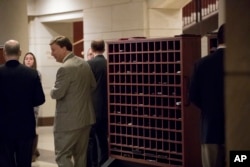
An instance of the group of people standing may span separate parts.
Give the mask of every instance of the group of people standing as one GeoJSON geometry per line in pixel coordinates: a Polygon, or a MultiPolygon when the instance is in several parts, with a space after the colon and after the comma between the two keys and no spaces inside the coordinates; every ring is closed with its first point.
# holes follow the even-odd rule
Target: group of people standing
{"type": "MultiPolygon", "coordinates": [[[[50,94],[51,98],[56,100],[56,106],[54,124],[54,143],[55,147],[56,161],[59,167],[100,167],[108,158],[108,146],[107,135],[108,131],[107,104],[107,62],[103,54],[105,50],[105,44],[103,40],[92,41],[91,45],[92,59],[87,61],[73,54],[73,46],[69,38],[62,36],[58,36],[50,41],[51,54],[57,62],[62,63],[61,67],[57,70],[55,83],[51,90],[50,94]]],[[[31,167],[31,162],[35,160],[40,154],[37,148],[38,137],[36,130],[38,111],[39,106],[45,102],[45,98],[41,83],[41,75],[36,68],[36,59],[34,54],[30,52],[26,53],[24,57],[23,64],[19,63],[19,58],[21,54],[20,43],[15,40],[8,40],[4,46],[4,55],[6,63],[0,66],[0,131],[1,136],[0,141],[0,166],[13,167],[31,167]]]]}
{"type": "MultiPolygon", "coordinates": [[[[107,136],[108,132],[107,93],[107,62],[103,54],[105,50],[105,44],[103,40],[91,41],[91,47],[88,52],[88,62],[73,54],[73,47],[71,42],[66,36],[59,36],[50,41],[51,54],[57,62],[62,63],[57,72],[55,83],[50,93],[52,99],[56,99],[56,107],[54,125],[54,143],[55,147],[56,161],[59,167],[100,167],[108,158],[108,145],[107,136]]],[[[21,53],[19,41],[13,40],[8,40],[4,46],[4,55],[6,63],[0,66],[0,167],[31,167],[31,161],[36,159],[39,154],[37,147],[38,136],[36,130],[38,106],[45,102],[45,98],[41,83],[41,76],[36,67],[36,60],[34,55],[30,52],[25,55],[23,64],[18,63],[21,53]]],[[[189,95],[191,102],[201,110],[201,141],[202,167],[225,167],[225,124],[224,101],[224,81],[223,77],[224,73],[223,63],[225,48],[224,30],[225,24],[219,28],[218,35],[218,42],[219,46],[215,52],[201,59],[195,64],[193,73],[191,79],[189,95]]]]}

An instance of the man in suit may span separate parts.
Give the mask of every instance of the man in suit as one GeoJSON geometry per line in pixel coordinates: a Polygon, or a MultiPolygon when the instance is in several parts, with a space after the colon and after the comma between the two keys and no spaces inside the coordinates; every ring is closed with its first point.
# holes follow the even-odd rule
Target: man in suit
{"type": "Polygon", "coordinates": [[[4,56],[6,63],[0,66],[0,135],[0,167],[31,167],[32,144],[36,134],[36,125],[35,116],[34,112],[33,107],[41,105],[45,102],[45,98],[39,76],[37,71],[21,64],[18,61],[21,54],[20,45],[18,41],[14,40],[8,40],[4,46],[4,56]]]}
{"type": "Polygon", "coordinates": [[[91,98],[92,92],[96,86],[96,81],[88,63],[81,58],[76,56],[72,52],[72,42],[66,37],[60,36],[53,39],[50,43],[52,54],[56,61],[62,63],[62,66],[57,71],[55,84],[50,93],[51,97],[56,100],[56,108],[54,124],[54,140],[56,157],[56,161],[59,167],[86,167],[86,161],[88,141],[91,125],[95,123],[95,115],[91,98]]]}
{"type": "Polygon", "coordinates": [[[92,70],[96,80],[97,84],[97,86],[93,93],[93,98],[92,98],[96,115],[96,121],[95,125],[93,125],[91,130],[89,143],[88,154],[88,167],[98,167],[102,165],[108,158],[108,143],[107,139],[108,131],[108,126],[107,91],[107,61],[103,55],[103,53],[105,50],[105,44],[103,40],[97,40],[91,42],[91,48],[90,48],[94,56],[94,58],[90,59],[88,62],[92,70]],[[100,149],[100,157],[98,157],[98,151],[100,149]],[[99,149],[98,148],[98,143],[99,145],[99,149]]]}
{"type": "Polygon", "coordinates": [[[201,111],[201,141],[202,161],[203,167],[225,167],[225,150],[224,146],[225,142],[225,126],[224,103],[224,71],[223,60],[225,50],[224,33],[224,29],[225,25],[223,25],[219,28],[218,35],[218,41],[219,45],[216,51],[207,56],[202,58],[195,64],[193,74],[191,80],[190,91],[189,93],[191,102],[197,106],[201,111]]]}

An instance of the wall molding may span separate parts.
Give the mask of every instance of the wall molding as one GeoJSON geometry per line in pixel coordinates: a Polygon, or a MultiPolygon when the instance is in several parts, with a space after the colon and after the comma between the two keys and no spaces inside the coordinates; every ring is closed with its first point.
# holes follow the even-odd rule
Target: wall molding
{"type": "Polygon", "coordinates": [[[38,118],[38,126],[53,126],[54,122],[54,117],[42,117],[38,118]]]}

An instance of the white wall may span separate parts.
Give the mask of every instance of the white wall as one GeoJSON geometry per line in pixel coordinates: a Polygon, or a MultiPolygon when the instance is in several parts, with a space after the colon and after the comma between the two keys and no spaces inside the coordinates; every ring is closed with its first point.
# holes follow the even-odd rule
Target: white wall
{"type": "Polygon", "coordinates": [[[171,37],[182,33],[182,10],[178,9],[155,8],[153,9],[149,8],[148,4],[149,0],[119,0],[121,1],[109,0],[105,1],[99,0],[93,0],[90,6],[83,8],[84,22],[84,36],[85,44],[84,42],[85,55],[88,47],[89,48],[91,40],[100,38],[106,40],[116,40],[121,38],[142,37],[152,38],[153,37],[171,37]]]}
{"type": "MultiPolygon", "coordinates": [[[[144,1],[140,0],[135,2],[125,3],[123,2],[119,4],[115,3],[115,4],[105,6],[103,3],[99,3],[99,6],[97,6],[97,3],[91,8],[84,9],[84,20],[83,18],[84,24],[84,48],[87,48],[89,48],[91,40],[96,39],[112,40],[122,38],[127,38],[141,36],[148,36],[147,31],[147,24],[145,24],[146,20],[144,18],[144,11],[146,10],[144,1]]],[[[86,49],[85,53],[86,55],[87,49],[86,49]]]]}
{"type": "Polygon", "coordinates": [[[207,55],[208,55],[208,43],[207,45],[208,41],[207,43],[208,38],[205,36],[204,35],[201,39],[201,56],[203,57],[207,55]]]}
{"type": "Polygon", "coordinates": [[[149,14],[149,36],[152,37],[171,37],[175,35],[180,35],[182,32],[182,10],[178,9],[149,9],[148,16],[149,14]]]}
{"type": "Polygon", "coordinates": [[[28,15],[31,16],[35,16],[48,15],[60,13],[68,13],[74,11],[82,10],[83,9],[83,5],[87,5],[89,3],[83,2],[86,0],[27,0],[28,2],[28,15]]]}
{"type": "MultiPolygon", "coordinates": [[[[24,53],[28,51],[28,27],[27,23],[28,23],[27,15],[26,10],[27,12],[26,0],[21,1],[11,0],[1,0],[0,3],[0,18],[1,22],[0,27],[1,32],[0,39],[0,45],[3,45],[7,40],[12,39],[18,40],[20,42],[21,50],[22,48],[22,53],[24,53]]],[[[23,57],[23,55],[20,59],[21,62],[23,57]]]]}

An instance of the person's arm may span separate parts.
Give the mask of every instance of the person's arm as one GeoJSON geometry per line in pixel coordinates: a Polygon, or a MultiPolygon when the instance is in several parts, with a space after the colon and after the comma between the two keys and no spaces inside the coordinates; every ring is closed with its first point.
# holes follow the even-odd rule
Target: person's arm
{"type": "Polygon", "coordinates": [[[90,81],[91,85],[90,83],[91,87],[91,91],[94,91],[96,87],[96,80],[94,72],[95,74],[94,69],[95,71],[95,64],[93,60],[88,60],[87,62],[90,68],[90,81]]]}
{"type": "Polygon", "coordinates": [[[67,90],[69,86],[70,82],[68,71],[64,67],[60,67],[57,72],[55,84],[53,88],[51,90],[50,95],[52,99],[60,99],[64,97],[67,90]]]}
{"type": "Polygon", "coordinates": [[[91,87],[91,91],[94,91],[96,87],[97,86],[95,77],[91,69],[90,70],[90,81],[91,85],[90,83],[91,87]]]}
{"type": "Polygon", "coordinates": [[[35,86],[34,93],[33,104],[34,108],[36,106],[38,106],[44,103],[45,101],[45,97],[42,86],[41,81],[38,75],[37,76],[35,79],[35,84],[34,82],[35,86]]]}

